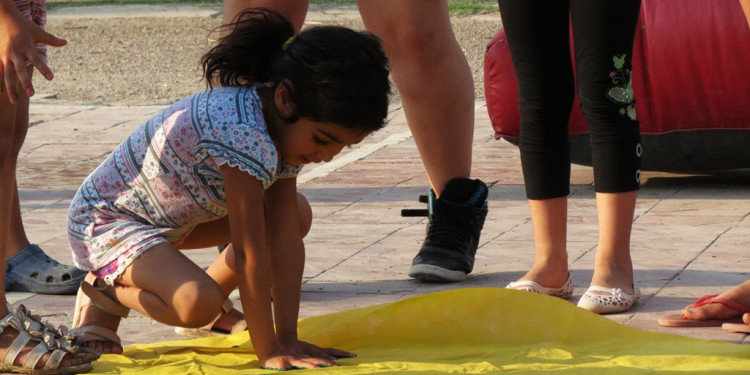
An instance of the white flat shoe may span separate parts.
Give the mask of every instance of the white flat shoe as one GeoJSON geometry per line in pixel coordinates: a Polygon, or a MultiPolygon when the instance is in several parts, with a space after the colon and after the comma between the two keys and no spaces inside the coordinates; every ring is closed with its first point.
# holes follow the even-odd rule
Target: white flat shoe
{"type": "Polygon", "coordinates": [[[505,287],[508,289],[512,289],[531,292],[556,297],[563,299],[568,299],[572,296],[573,290],[573,285],[569,274],[568,278],[563,286],[559,288],[553,288],[545,287],[534,281],[528,280],[511,282],[505,287]]]}
{"type": "Polygon", "coordinates": [[[629,310],[640,298],[640,289],[634,286],[635,293],[631,295],[626,293],[620,288],[609,288],[598,286],[590,286],[578,302],[577,306],[598,314],[606,314],[624,312],[629,310]]]}

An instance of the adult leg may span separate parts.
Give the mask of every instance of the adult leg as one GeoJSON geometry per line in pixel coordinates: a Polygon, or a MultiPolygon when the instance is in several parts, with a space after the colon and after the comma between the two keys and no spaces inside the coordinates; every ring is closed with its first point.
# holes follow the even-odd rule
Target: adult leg
{"type": "Polygon", "coordinates": [[[224,4],[222,24],[226,24],[231,23],[236,16],[246,9],[257,7],[265,7],[280,13],[291,21],[298,33],[305,20],[309,4],[309,1],[303,0],[225,0],[224,4]]]}
{"type": "MultiPolygon", "coordinates": [[[[8,263],[3,272],[3,290],[24,291],[53,294],[69,294],[74,292],[84,273],[72,266],[63,265],[48,257],[35,245],[31,245],[27,237],[22,219],[16,179],[17,159],[27,133],[29,117],[29,97],[19,89],[19,102],[15,105],[10,104],[4,91],[3,102],[0,114],[0,130],[2,134],[0,141],[0,181],[2,197],[0,222],[5,226],[3,234],[0,238],[0,246],[4,254],[4,262],[8,263]],[[6,286],[6,275],[11,282],[6,286]]],[[[28,67],[29,75],[33,74],[33,69],[28,67]]]]}
{"type": "Polygon", "coordinates": [[[399,1],[359,0],[358,5],[365,27],[380,37],[390,61],[392,77],[400,94],[407,120],[415,140],[431,186],[430,212],[427,236],[409,271],[409,276],[426,281],[457,281],[465,279],[473,269],[474,259],[487,210],[487,186],[479,180],[470,180],[473,133],[474,93],[472,76],[466,59],[453,33],[446,1],[422,0],[399,1]]]}
{"type": "Polygon", "coordinates": [[[637,192],[639,187],[641,147],[640,142],[639,124],[636,119],[631,85],[632,51],[635,29],[640,7],[640,0],[633,0],[601,2],[594,0],[571,0],[571,10],[574,32],[579,96],[590,134],[599,220],[599,239],[592,285],[607,288],[619,288],[627,294],[634,295],[632,263],[630,257],[630,237],[637,192]]]}
{"type": "Polygon", "coordinates": [[[568,4],[564,1],[526,1],[500,0],[499,6],[519,85],[519,100],[521,117],[520,150],[527,197],[529,202],[534,234],[535,256],[534,266],[519,280],[535,282],[547,288],[562,288],[568,279],[568,262],[566,250],[567,198],[569,192],[570,162],[567,124],[573,101],[574,87],[568,35],[568,4]]]}
{"type": "MultiPolygon", "coordinates": [[[[18,237],[15,231],[19,229],[14,214],[18,209],[17,193],[15,179],[16,160],[20,146],[23,140],[28,122],[28,113],[29,99],[24,90],[18,89],[18,100],[15,104],[11,104],[4,90],[0,93],[0,260],[2,264],[20,248],[17,242],[18,237]]],[[[22,327],[3,327],[0,333],[0,359],[5,355],[14,341],[19,335],[19,331],[22,327]]],[[[0,267],[0,317],[7,317],[9,313],[5,291],[5,267],[0,267]]],[[[22,366],[38,342],[30,341],[22,347],[13,364],[18,366],[22,366]]],[[[89,362],[93,359],[81,356],[66,355],[60,364],[60,368],[76,366],[89,362]]],[[[35,366],[40,367],[47,363],[50,357],[51,351],[42,356],[35,366]]]]}
{"type": "Polygon", "coordinates": [[[438,197],[450,180],[456,178],[468,178],[471,172],[472,146],[474,127],[474,88],[470,68],[452,30],[446,1],[424,0],[359,0],[358,5],[365,27],[381,38],[390,61],[392,76],[400,94],[406,116],[432,187],[438,197]]]}
{"type": "MultiPolygon", "coordinates": [[[[20,211],[16,186],[16,173],[17,157],[25,137],[28,120],[29,98],[19,90],[19,101],[14,105],[10,103],[4,91],[0,95],[0,223],[0,246],[3,256],[3,263],[20,249],[30,244],[28,243],[20,217],[20,211]]],[[[5,289],[5,267],[3,267],[2,278],[3,292],[5,289]]],[[[0,311],[6,307],[4,303],[0,307],[0,311]]]]}

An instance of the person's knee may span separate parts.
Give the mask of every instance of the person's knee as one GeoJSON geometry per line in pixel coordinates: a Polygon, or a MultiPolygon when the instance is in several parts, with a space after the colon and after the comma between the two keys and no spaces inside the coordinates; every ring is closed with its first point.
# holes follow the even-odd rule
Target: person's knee
{"type": "Polygon", "coordinates": [[[310,205],[308,201],[305,196],[300,193],[297,193],[298,215],[300,227],[300,232],[303,237],[307,235],[311,229],[312,221],[312,210],[310,205]]]}
{"type": "Polygon", "coordinates": [[[196,283],[185,284],[174,296],[173,304],[177,315],[181,322],[181,326],[188,327],[201,327],[213,321],[220,312],[225,299],[222,291],[218,284],[214,283],[196,283]]]}
{"type": "Polygon", "coordinates": [[[393,61],[408,61],[416,64],[423,65],[434,64],[436,60],[447,56],[452,38],[437,30],[419,25],[403,25],[393,28],[383,28],[380,32],[376,32],[383,42],[385,50],[389,58],[393,61]]]}

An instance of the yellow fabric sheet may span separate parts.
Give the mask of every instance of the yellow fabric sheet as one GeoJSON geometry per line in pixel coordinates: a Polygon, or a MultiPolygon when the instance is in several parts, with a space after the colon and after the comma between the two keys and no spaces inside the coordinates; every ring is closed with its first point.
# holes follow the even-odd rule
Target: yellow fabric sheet
{"type": "MultiPolygon", "coordinates": [[[[750,346],[695,339],[629,328],[556,298],[500,288],[464,288],[434,293],[390,303],[300,320],[299,328],[300,338],[325,347],[331,346],[358,353],[358,358],[339,360],[339,367],[294,371],[298,374],[313,371],[317,374],[384,374],[402,372],[419,374],[512,372],[520,374],[665,374],[683,373],[712,375],[750,373],[750,346]]],[[[230,337],[215,337],[132,346],[122,355],[104,355],[94,366],[94,374],[268,374],[274,371],[260,369],[250,346],[247,333],[243,332],[230,337]]]]}

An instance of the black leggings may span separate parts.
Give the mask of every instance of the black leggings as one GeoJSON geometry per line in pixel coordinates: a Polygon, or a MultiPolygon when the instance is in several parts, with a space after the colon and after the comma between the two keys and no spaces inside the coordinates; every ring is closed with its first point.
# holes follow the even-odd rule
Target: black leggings
{"type": "Polygon", "coordinates": [[[639,189],[641,148],[639,124],[636,119],[632,89],[630,84],[633,41],[641,0],[498,0],[499,6],[518,82],[521,120],[519,148],[528,199],[540,200],[568,196],[570,189],[570,157],[568,135],[568,123],[577,83],[578,97],[589,129],[596,191],[610,193],[634,191],[639,189]],[[575,83],[570,53],[569,20],[572,20],[576,68],[575,83]]]}

